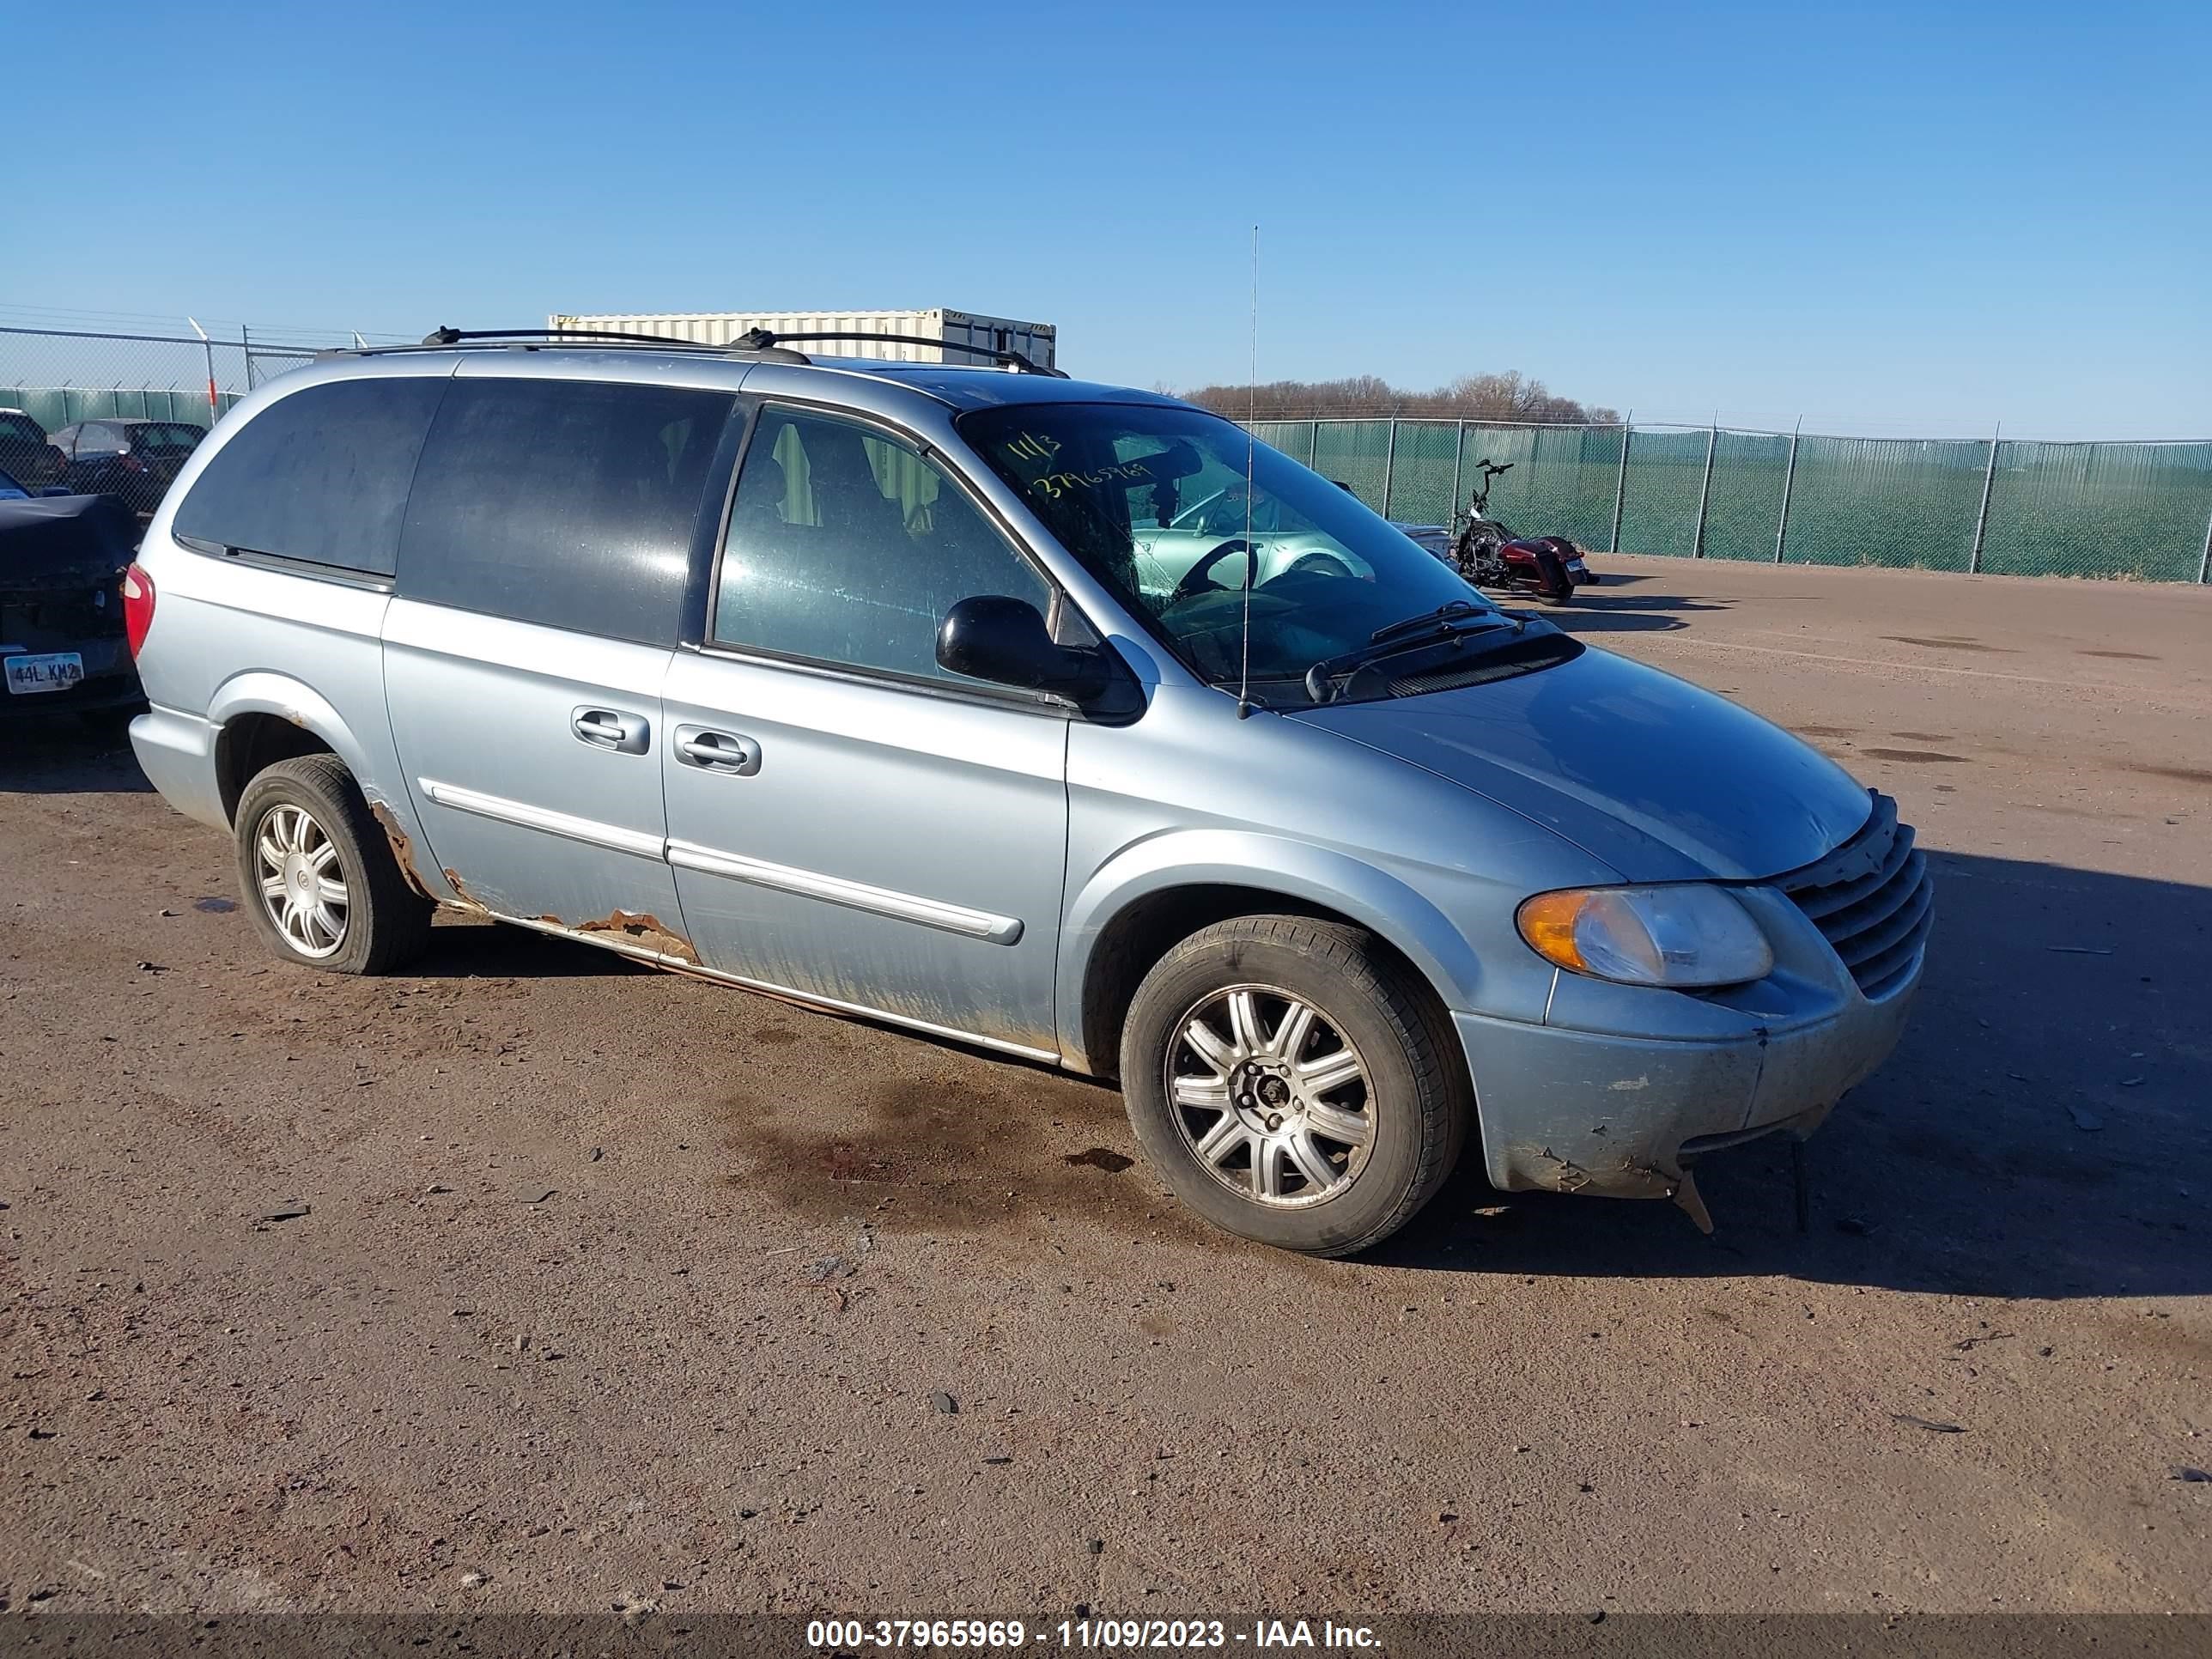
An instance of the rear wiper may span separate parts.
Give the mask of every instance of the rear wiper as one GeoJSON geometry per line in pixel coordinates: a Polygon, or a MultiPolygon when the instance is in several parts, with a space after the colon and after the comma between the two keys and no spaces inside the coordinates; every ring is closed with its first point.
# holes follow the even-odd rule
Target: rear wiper
{"type": "Polygon", "coordinates": [[[1304,680],[1308,695],[1317,706],[1334,700],[1337,679],[1375,659],[1396,654],[1433,641],[1451,640],[1455,646],[1463,646],[1483,634],[1503,631],[1509,640],[1518,640],[1528,628],[1529,618],[1479,606],[1464,600],[1452,600],[1429,613],[1387,626],[1372,633],[1367,646],[1316,663],[1307,672],[1304,680]],[[1480,625],[1470,625],[1468,618],[1481,617],[1480,625]]]}

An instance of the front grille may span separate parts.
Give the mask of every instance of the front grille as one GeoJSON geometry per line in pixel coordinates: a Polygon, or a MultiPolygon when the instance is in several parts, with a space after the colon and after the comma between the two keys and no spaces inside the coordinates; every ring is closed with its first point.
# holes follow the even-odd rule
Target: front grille
{"type": "Polygon", "coordinates": [[[1823,933],[1869,1001],[1890,995],[1908,981],[1923,957],[1932,921],[1932,879],[1911,826],[1899,823],[1895,801],[1878,792],[1871,792],[1873,806],[1869,821],[1847,843],[1816,863],[1782,878],[1780,885],[1823,933]]]}

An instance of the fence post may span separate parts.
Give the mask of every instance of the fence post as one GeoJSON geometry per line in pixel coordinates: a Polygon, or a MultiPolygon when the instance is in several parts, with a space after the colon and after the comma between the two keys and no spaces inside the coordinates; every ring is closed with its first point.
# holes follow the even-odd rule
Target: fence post
{"type": "Polygon", "coordinates": [[[1988,456],[1984,484],[1970,554],[1969,574],[1977,574],[1980,569],[1986,522],[1991,495],[2001,425],[2000,422],[1989,442],[1988,456]]]}
{"type": "Polygon", "coordinates": [[[1321,422],[1317,417],[1310,422],[1309,460],[1307,464],[1310,471],[1317,468],[1318,428],[1321,422]]]}
{"type": "Polygon", "coordinates": [[[2212,581],[2212,515],[2209,514],[2203,550],[2200,558],[2200,567],[2197,580],[2200,585],[2204,585],[2209,581],[2212,581]]]}
{"type": "Polygon", "coordinates": [[[1783,562],[1784,542],[1794,479],[1794,472],[1802,429],[1802,415],[1792,432],[1785,472],[1785,478],[1775,544],[1774,562],[1778,565],[1783,562]]]}
{"type": "Polygon", "coordinates": [[[244,374],[246,389],[250,393],[255,387],[253,361],[247,325],[240,323],[241,350],[244,362],[244,374]]]}
{"type": "Polygon", "coordinates": [[[1610,552],[1617,556],[1620,550],[1620,540],[1625,501],[1625,487],[1630,447],[1632,440],[1632,408],[1623,421],[1622,444],[1617,476],[1616,497],[1613,514],[1610,552]]]}
{"type": "Polygon", "coordinates": [[[1463,418],[1455,422],[1455,459],[1449,507],[1446,518],[1448,526],[1455,525],[1458,510],[1458,499],[1462,485],[1463,462],[1465,422],[1463,418]]]}
{"type": "Polygon", "coordinates": [[[1698,515],[1693,533],[1692,557],[1704,557],[1704,538],[1708,502],[1717,449],[1717,415],[1709,432],[1708,454],[1705,459],[1698,515]]]}
{"type": "Polygon", "coordinates": [[[1399,421],[1394,416],[1390,419],[1386,445],[1385,473],[1382,489],[1382,516],[1387,520],[1389,516],[1395,474],[1395,451],[1399,421]]]}

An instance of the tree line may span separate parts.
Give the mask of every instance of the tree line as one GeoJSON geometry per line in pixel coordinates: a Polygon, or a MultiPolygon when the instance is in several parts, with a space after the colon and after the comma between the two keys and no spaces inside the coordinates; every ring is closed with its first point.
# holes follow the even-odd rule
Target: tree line
{"type": "Polygon", "coordinates": [[[1510,370],[1501,374],[1466,374],[1428,392],[1401,389],[1373,374],[1319,381],[1278,380],[1257,386],[1209,385],[1175,395],[1236,419],[1282,420],[1321,417],[1406,417],[1569,423],[1615,423],[1620,419],[1617,410],[1555,394],[1540,380],[1510,370]]]}

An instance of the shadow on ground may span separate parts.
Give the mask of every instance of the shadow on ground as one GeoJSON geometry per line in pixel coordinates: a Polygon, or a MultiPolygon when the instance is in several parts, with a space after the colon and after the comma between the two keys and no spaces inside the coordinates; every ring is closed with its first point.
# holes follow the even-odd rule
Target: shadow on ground
{"type": "Polygon", "coordinates": [[[2203,987],[2212,983],[2212,890],[1993,858],[1936,853],[1939,924],[1911,1025],[1892,1061],[1846,1100],[1805,1149],[1813,1197],[1809,1231],[1796,1231],[1789,1144],[1759,1141],[1707,1160],[1698,1180],[1717,1231],[1707,1240],[1671,1205],[1492,1193],[1469,1163],[1424,1217],[1369,1258],[1381,1265],[1541,1276],[1671,1277],[1765,1273],[1947,1294],[2033,1297],[2207,1293],[2212,1285],[2212,1047],[2205,1036],[2203,987]]]}
{"type": "Polygon", "coordinates": [[[40,720],[19,715],[0,721],[0,793],[149,793],[152,787],[139,768],[128,742],[126,711],[102,711],[82,716],[64,714],[40,720]]]}
{"type": "Polygon", "coordinates": [[[1609,576],[1598,586],[1578,588],[1571,604],[1558,607],[1542,607],[1540,614],[1565,630],[1580,635],[1616,632],[1679,630],[1688,626],[1686,615],[1729,610],[1731,603],[1680,594],[1636,594],[1621,592],[1620,588],[1644,578],[1609,576]]]}
{"type": "Polygon", "coordinates": [[[441,917],[423,954],[406,966],[403,977],[431,980],[476,978],[547,979],[645,975],[658,969],[604,948],[518,927],[463,919],[448,921],[441,917]]]}

